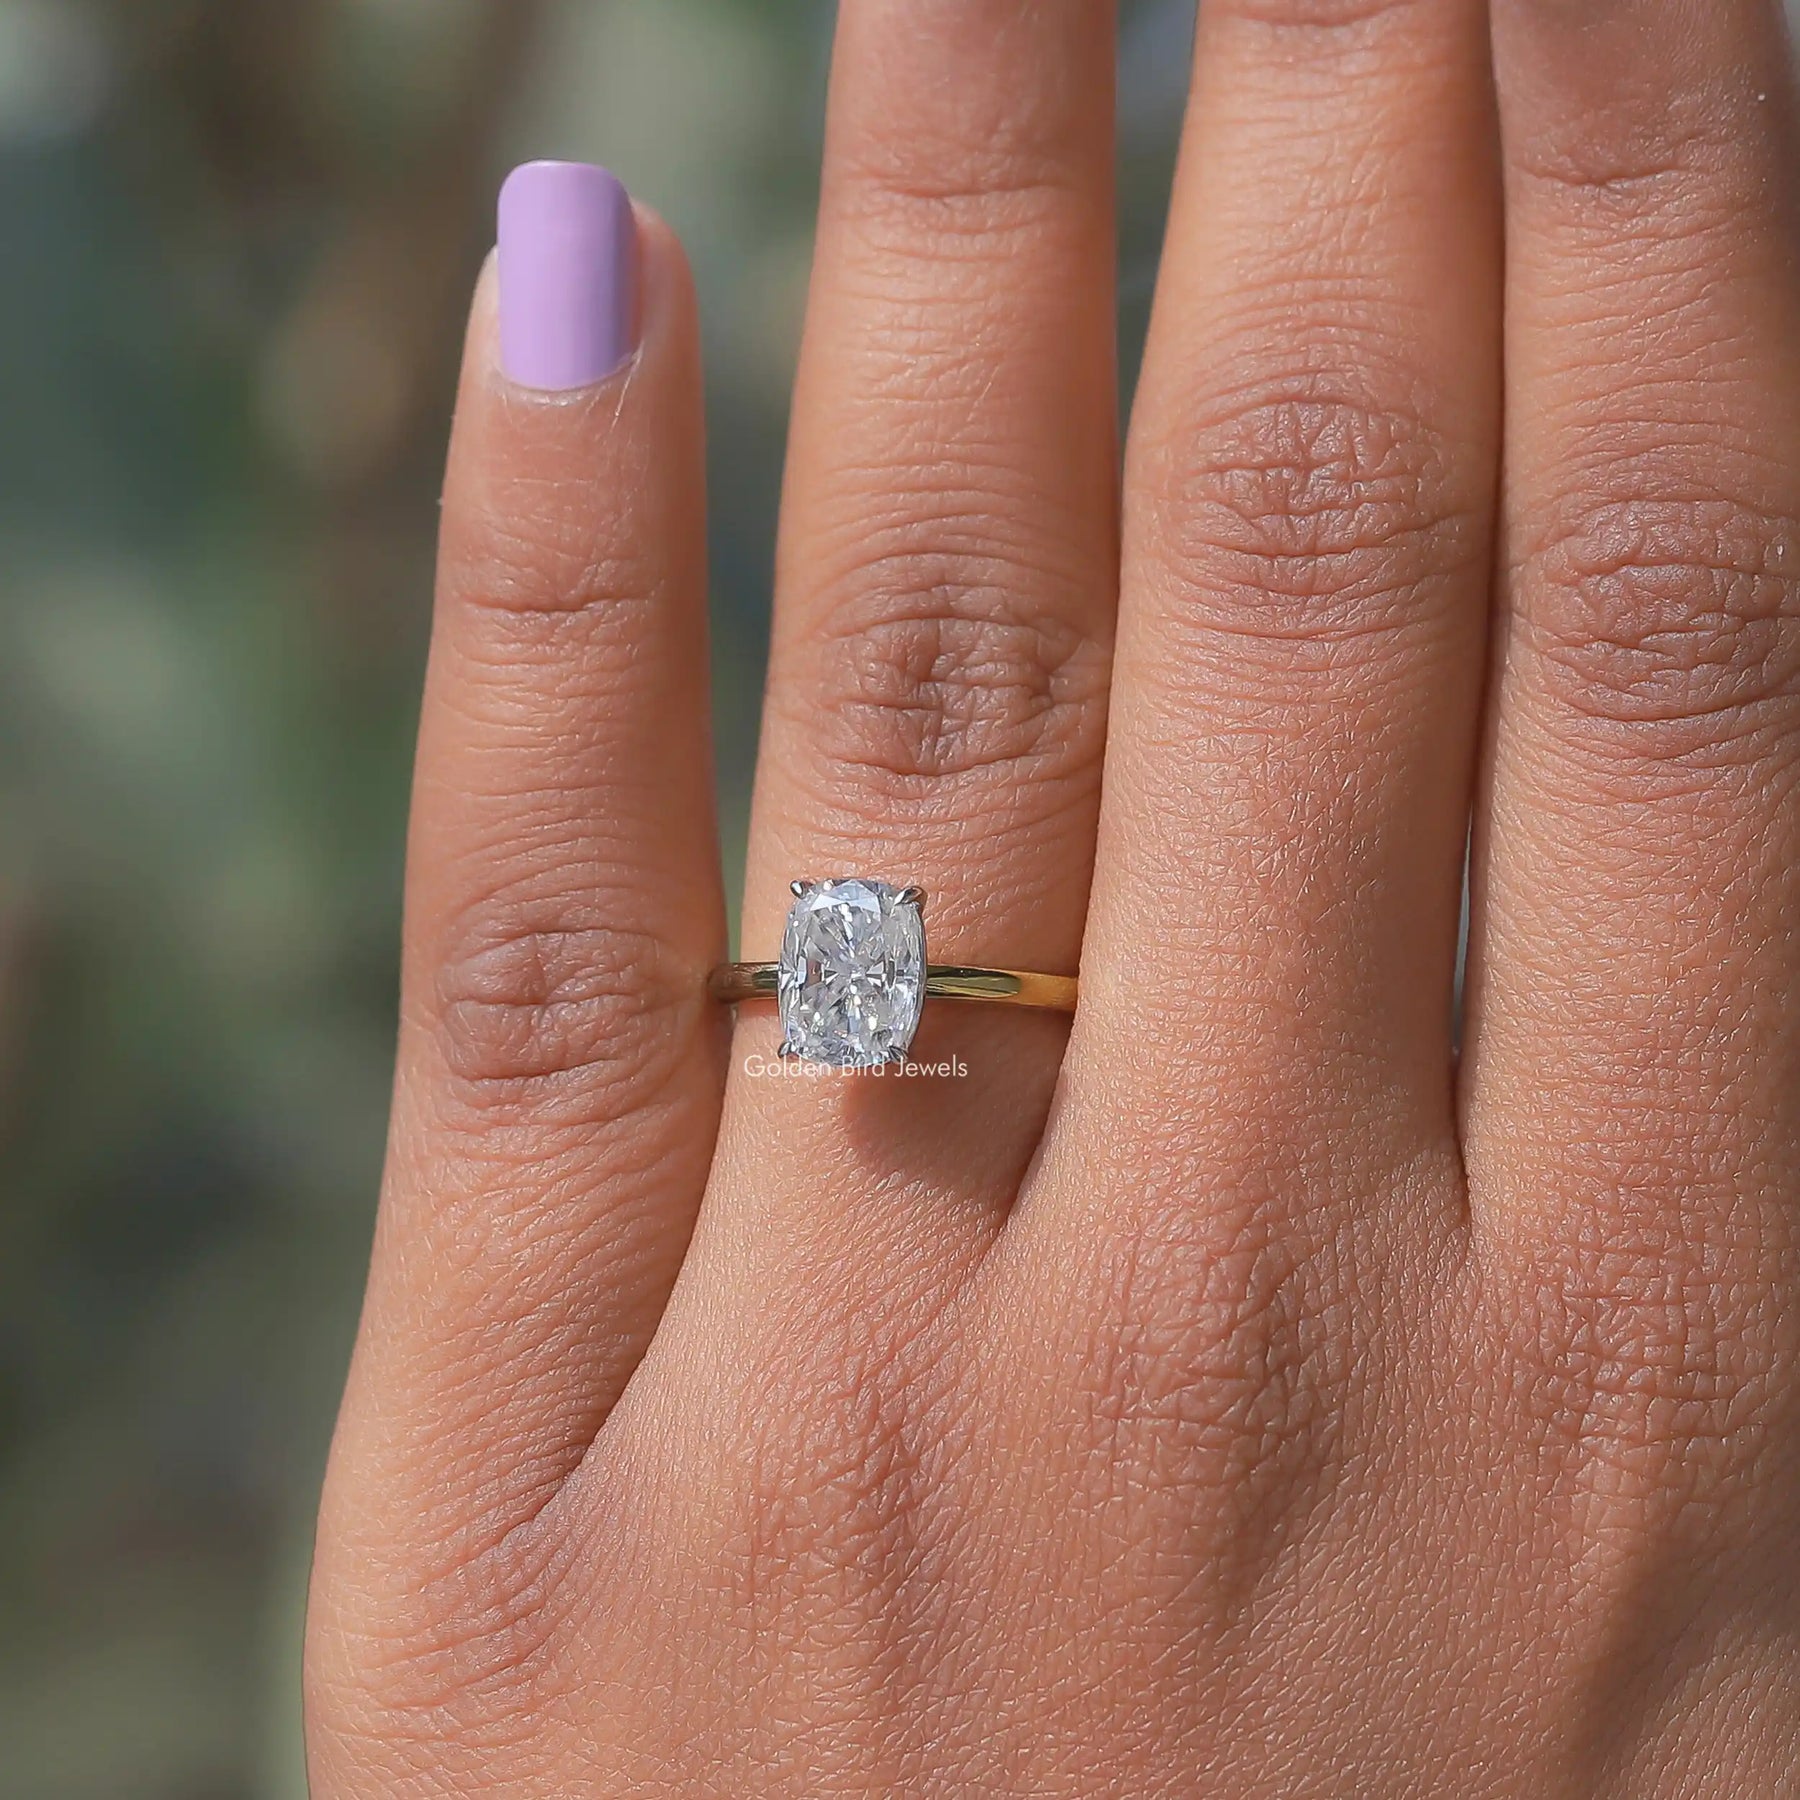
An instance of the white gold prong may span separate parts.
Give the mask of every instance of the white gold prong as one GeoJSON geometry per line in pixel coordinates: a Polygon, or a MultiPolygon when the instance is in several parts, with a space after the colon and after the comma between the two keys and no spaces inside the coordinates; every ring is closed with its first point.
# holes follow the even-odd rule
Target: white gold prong
{"type": "Polygon", "coordinates": [[[864,1068],[906,1053],[917,1029],[927,981],[924,916],[912,897],[923,892],[852,875],[800,883],[784,935],[778,982],[784,1035],[803,1062],[846,1068],[864,1068]]]}
{"type": "Polygon", "coordinates": [[[782,1063],[848,1070],[905,1065],[927,998],[1074,1012],[1078,993],[1078,978],[999,968],[930,964],[927,960],[926,889],[864,877],[839,876],[789,882],[794,901],[784,929],[779,962],[730,962],[710,970],[705,985],[715,1000],[731,1007],[764,999],[777,1002],[780,1030],[777,1055],[782,1063]]]}

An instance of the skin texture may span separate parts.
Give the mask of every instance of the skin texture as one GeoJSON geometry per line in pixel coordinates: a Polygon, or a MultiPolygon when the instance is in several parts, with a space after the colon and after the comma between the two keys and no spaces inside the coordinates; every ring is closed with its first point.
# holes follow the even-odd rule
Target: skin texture
{"type": "Polygon", "coordinates": [[[693,305],[678,247],[643,213],[640,353],[595,390],[543,397],[498,374],[491,277],[477,296],[447,487],[440,595],[419,761],[394,1130],[367,1306],[324,1501],[309,1631],[309,1744],[319,1800],[641,1796],[1782,1796],[1800,1765],[1800,933],[1800,237],[1787,54],[1770,0],[1207,0],[1156,316],[1119,484],[1112,418],[1111,15],[1101,0],[859,0],[841,9],[814,292],[796,404],[743,942],[768,953],[794,876],[863,871],[925,885],[937,957],[1082,972],[1076,1021],[945,1006],[927,1014],[919,1057],[962,1056],[966,1080],[757,1081],[776,1025],[749,1008],[734,1027],[701,994],[724,943],[706,733],[699,387],[693,305]],[[1467,1000],[1458,1051],[1453,995],[1464,860],[1473,871],[1467,1000]]]}

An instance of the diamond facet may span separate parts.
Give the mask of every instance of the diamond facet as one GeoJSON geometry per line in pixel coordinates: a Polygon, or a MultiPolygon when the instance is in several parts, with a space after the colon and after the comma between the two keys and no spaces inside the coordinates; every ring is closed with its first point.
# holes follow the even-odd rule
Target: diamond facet
{"type": "Polygon", "coordinates": [[[925,944],[921,901],[916,889],[900,890],[880,881],[847,878],[802,884],[788,918],[779,972],[779,998],[784,1054],[843,1068],[875,1067],[905,1060],[919,1021],[925,986],[925,944]]]}

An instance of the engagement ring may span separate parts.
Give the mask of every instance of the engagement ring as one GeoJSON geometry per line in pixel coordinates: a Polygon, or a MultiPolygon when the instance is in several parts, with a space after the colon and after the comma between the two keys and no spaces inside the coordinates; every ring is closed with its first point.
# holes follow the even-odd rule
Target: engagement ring
{"type": "Polygon", "coordinates": [[[1014,970],[931,965],[926,960],[923,890],[857,877],[791,884],[794,895],[779,963],[726,963],[713,971],[708,984],[715,998],[730,1005],[769,997],[778,1001],[783,1032],[780,1055],[845,1069],[874,1068],[906,1061],[927,997],[1073,1012],[1078,990],[1077,979],[1014,970]]]}

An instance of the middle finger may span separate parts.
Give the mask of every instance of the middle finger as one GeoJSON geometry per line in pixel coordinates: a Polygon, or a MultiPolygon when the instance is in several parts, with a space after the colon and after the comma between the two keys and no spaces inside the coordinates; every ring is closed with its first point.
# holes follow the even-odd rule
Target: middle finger
{"type": "MultiPolygon", "coordinates": [[[[1342,1556],[1344,1521],[1368,1501],[1367,1473],[1405,1458],[1406,1409],[1358,1403],[1378,1380],[1415,1370],[1424,1278],[1458,1246],[1463,1206],[1452,1106],[1451,1007],[1460,879],[1480,707],[1498,443],[1500,236],[1490,68],[1484,0],[1204,0],[1192,103],[1127,466],[1122,599],[1106,786],[1079,1016],[1044,1157],[978,1287],[982,1316],[1011,1322],[1000,1367],[1024,1370],[994,1409],[1022,1454],[995,1510],[1026,1517],[1001,1602],[1027,1606],[1045,1567],[1105,1569],[1112,1642],[1078,1629],[1035,1646],[1040,1678],[1120,1698],[1141,1792],[1193,1788],[1192,1745],[1260,1713],[1269,1697],[1230,1649],[1243,1622],[1282,1609],[1299,1652],[1282,1669],[1288,1709],[1342,1715],[1341,1670],[1369,1667],[1368,1565],[1342,1556]],[[1274,1568],[1308,1571],[1279,1601],[1255,1587],[1274,1568]],[[1138,1728],[1159,1702],[1174,1725],[1158,1744],[1138,1728]]],[[[1027,1769],[1081,1769],[1087,1743],[1022,1743],[1027,1769]]],[[[1395,1633],[1436,1629],[1403,1608],[1395,1633]]]]}
{"type": "MultiPolygon", "coordinates": [[[[1202,9],[1194,95],[1127,467],[1123,598],[1104,815],[1065,1139],[1122,1146],[1114,1193],[1141,1209],[1145,1166],[1176,1172],[1167,1200],[1228,1189],[1276,1235],[1288,1209],[1304,1235],[1330,1229],[1329,1195],[1398,1188],[1421,1164],[1454,1175],[1450,1031],[1456,927],[1487,621],[1498,426],[1499,196],[1485,7],[1480,0],[1211,0],[1202,9]]],[[[1085,1208],[1095,1177],[1087,1156],[1068,1172],[1085,1208]]]]}

